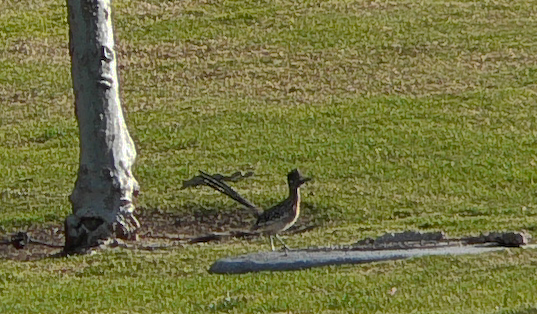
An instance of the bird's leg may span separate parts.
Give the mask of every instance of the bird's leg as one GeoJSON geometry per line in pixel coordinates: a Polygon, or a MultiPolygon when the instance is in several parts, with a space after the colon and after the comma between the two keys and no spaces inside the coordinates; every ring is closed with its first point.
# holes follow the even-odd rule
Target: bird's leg
{"type": "Polygon", "coordinates": [[[279,235],[276,234],[275,237],[279,240],[286,252],[287,254],[287,251],[291,250],[290,249],[279,236],[279,235]]]}
{"type": "Polygon", "coordinates": [[[272,250],[273,251],[275,251],[274,242],[273,244],[273,239],[272,235],[269,235],[270,242],[272,250]]]}

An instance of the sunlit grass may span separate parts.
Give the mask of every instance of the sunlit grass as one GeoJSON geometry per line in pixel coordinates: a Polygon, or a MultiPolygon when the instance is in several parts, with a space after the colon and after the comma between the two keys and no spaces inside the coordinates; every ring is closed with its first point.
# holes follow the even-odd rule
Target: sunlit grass
{"type": "MultiPolygon", "coordinates": [[[[188,213],[193,206],[224,211],[241,210],[225,197],[204,189],[180,189],[182,181],[202,170],[224,173],[252,169],[257,175],[234,186],[255,203],[266,207],[285,197],[285,173],[297,166],[316,180],[304,187],[305,218],[313,219],[321,228],[286,239],[292,247],[350,242],[394,230],[443,230],[453,235],[499,230],[537,230],[536,138],[537,22],[535,1],[285,1],[154,1],[114,1],[123,106],[139,154],[134,172],[142,187],[138,206],[188,213]]],[[[190,246],[157,253],[117,251],[90,256],[22,263],[3,261],[0,273],[0,311],[8,313],[226,312],[359,313],[532,313],[535,309],[535,254],[528,250],[467,257],[439,257],[357,266],[331,267],[295,272],[224,276],[207,274],[208,267],[216,258],[268,248],[262,239],[190,246]]],[[[67,198],[74,186],[78,160],[78,141],[71,86],[65,2],[24,0],[0,3],[0,168],[0,223],[4,231],[34,223],[61,223],[71,209],[67,198]]]]}

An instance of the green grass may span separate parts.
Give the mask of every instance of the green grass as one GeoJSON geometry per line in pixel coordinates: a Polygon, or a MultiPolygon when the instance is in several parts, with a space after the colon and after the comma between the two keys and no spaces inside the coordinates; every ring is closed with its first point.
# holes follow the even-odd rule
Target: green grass
{"type": "Polygon", "coordinates": [[[135,312],[208,313],[217,312],[246,313],[256,312],[339,313],[357,312],[406,313],[412,312],[437,313],[508,313],[508,308],[522,310],[535,308],[534,279],[537,260],[531,251],[491,254],[486,257],[440,257],[381,263],[361,266],[328,267],[296,272],[266,273],[228,276],[220,275],[207,275],[206,268],[213,256],[241,251],[237,246],[230,246],[226,249],[204,246],[186,248],[180,251],[156,253],[109,252],[103,255],[76,257],[61,261],[48,260],[37,263],[23,263],[5,262],[0,272],[2,311],[10,313],[22,312],[51,313],[120,313],[135,312]]]}
{"type": "MultiPolygon", "coordinates": [[[[204,189],[180,190],[181,182],[202,170],[225,173],[253,169],[257,175],[235,186],[258,205],[269,206],[284,196],[286,171],[298,166],[316,179],[303,190],[308,209],[303,215],[323,225],[320,229],[288,238],[289,245],[300,246],[348,243],[363,237],[396,230],[443,230],[454,236],[493,230],[537,230],[537,95],[537,2],[533,1],[288,1],[114,1],[123,103],[139,155],[134,173],[142,186],[139,207],[189,213],[193,207],[232,211],[238,208],[222,196],[204,189]]],[[[267,244],[258,240],[194,246],[156,253],[109,252],[98,255],[23,263],[0,261],[0,311],[8,313],[224,312],[237,313],[268,312],[317,313],[536,313],[536,258],[531,249],[468,257],[436,257],[359,266],[329,267],[297,272],[220,276],[206,274],[210,264],[219,257],[265,249],[267,244]]],[[[0,2],[0,174],[0,225],[4,231],[34,223],[60,223],[71,210],[68,197],[74,186],[78,160],[78,142],[71,87],[65,2],[27,0],[0,2]]]]}

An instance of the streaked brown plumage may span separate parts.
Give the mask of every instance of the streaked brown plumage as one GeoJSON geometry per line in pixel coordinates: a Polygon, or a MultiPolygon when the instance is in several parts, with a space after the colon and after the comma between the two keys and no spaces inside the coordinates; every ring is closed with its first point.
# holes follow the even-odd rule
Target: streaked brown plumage
{"type": "Polygon", "coordinates": [[[269,236],[272,250],[275,250],[273,242],[274,235],[282,244],[285,249],[290,249],[277,234],[288,229],[295,223],[299,216],[300,212],[300,186],[311,179],[302,176],[298,169],[294,169],[287,175],[289,190],[289,194],[286,199],[272,207],[264,211],[241,196],[234,190],[225,183],[201,171],[201,175],[207,185],[215,189],[226,195],[250,209],[256,215],[257,219],[256,223],[251,228],[252,231],[257,231],[265,235],[269,236]]]}

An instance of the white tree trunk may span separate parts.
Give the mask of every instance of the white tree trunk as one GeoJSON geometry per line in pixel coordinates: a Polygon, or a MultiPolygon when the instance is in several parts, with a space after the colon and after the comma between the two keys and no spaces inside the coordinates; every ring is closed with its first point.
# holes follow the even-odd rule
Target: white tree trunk
{"type": "Polygon", "coordinates": [[[77,180],[70,198],[74,213],[65,219],[66,237],[65,250],[70,251],[90,246],[96,245],[99,240],[114,237],[125,239],[136,239],[136,232],[140,225],[133,215],[134,207],[133,202],[139,191],[139,186],[131,171],[136,155],[135,148],[125,123],[119,97],[119,83],[117,75],[117,65],[111,16],[111,0],[67,0],[70,31],[69,35],[70,41],[69,46],[72,65],[72,76],[75,99],[75,105],[80,134],[80,161],[77,180]]]}

